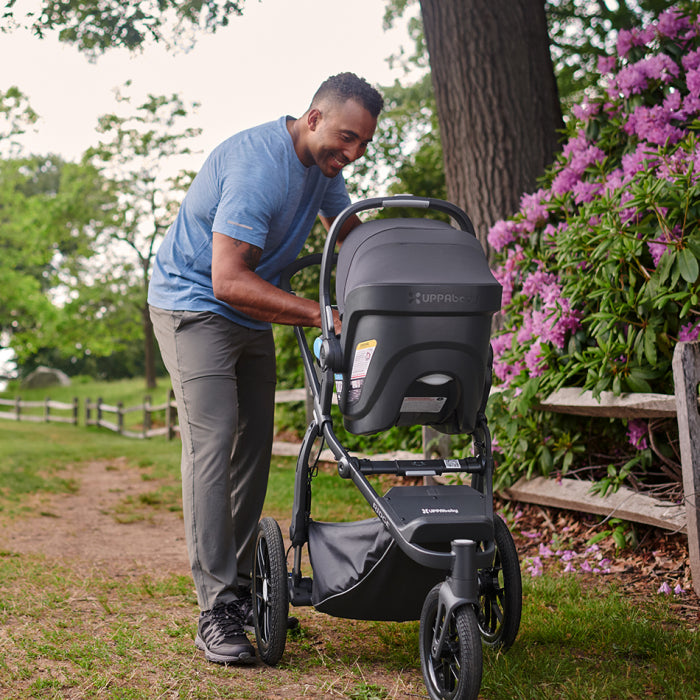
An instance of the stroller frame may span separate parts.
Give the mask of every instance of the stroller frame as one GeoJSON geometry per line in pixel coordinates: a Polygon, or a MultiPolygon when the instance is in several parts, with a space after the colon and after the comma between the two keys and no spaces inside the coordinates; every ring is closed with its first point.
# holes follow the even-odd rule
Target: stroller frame
{"type": "MultiPolygon", "coordinates": [[[[315,443],[320,439],[326,442],[336,460],[339,476],[353,482],[404,555],[420,566],[444,572],[444,579],[426,599],[433,607],[421,652],[423,672],[431,697],[443,697],[442,689],[451,697],[477,697],[481,679],[481,647],[478,628],[471,618],[456,631],[454,620],[468,614],[476,620],[485,596],[502,596],[497,582],[488,573],[501,556],[499,549],[509,549],[513,540],[503,542],[503,522],[494,527],[493,498],[493,457],[485,410],[490,388],[491,355],[490,351],[484,391],[472,436],[475,456],[459,459],[374,460],[356,458],[346,450],[334,431],[331,409],[336,373],[341,370],[342,348],[334,330],[330,288],[332,272],[338,257],[335,251],[338,233],[351,215],[370,209],[406,207],[437,210],[448,214],[467,235],[475,235],[471,221],[460,208],[441,200],[403,196],[363,200],[348,207],[336,218],[327,235],[323,253],[301,258],[284,270],[280,286],[291,293],[291,277],[306,267],[321,264],[319,292],[322,324],[318,364],[301,327],[294,328],[313,402],[313,416],[304,436],[296,463],[294,499],[290,532],[293,564],[285,583],[269,581],[269,559],[280,538],[267,517],[260,525],[254,568],[254,618],[259,651],[264,661],[273,666],[282,656],[286,632],[274,633],[271,615],[286,618],[288,605],[312,606],[313,579],[302,574],[303,547],[308,544],[311,507],[311,486],[315,470],[311,463],[315,443]],[[415,498],[435,488],[447,489],[464,503],[479,503],[472,522],[471,514],[427,514],[419,519],[407,520],[402,509],[402,494],[415,498]],[[471,485],[434,487],[429,485],[397,487],[380,497],[367,477],[382,474],[410,477],[431,477],[453,473],[471,474],[471,485]],[[443,658],[450,643],[471,635],[471,639],[461,640],[469,649],[456,666],[470,666],[461,670],[457,687],[452,687],[443,658]],[[415,539],[416,530],[436,525],[443,532],[459,531],[461,536],[449,538],[449,551],[431,549],[415,539]],[[255,582],[264,580],[278,590],[264,598],[255,582]]],[[[491,645],[506,649],[514,640],[520,620],[520,576],[517,554],[507,551],[502,558],[508,560],[510,597],[517,597],[517,605],[510,604],[507,633],[491,638],[491,645]]],[[[483,628],[503,623],[495,618],[499,612],[484,610],[480,617],[481,634],[489,645],[483,628]]]]}

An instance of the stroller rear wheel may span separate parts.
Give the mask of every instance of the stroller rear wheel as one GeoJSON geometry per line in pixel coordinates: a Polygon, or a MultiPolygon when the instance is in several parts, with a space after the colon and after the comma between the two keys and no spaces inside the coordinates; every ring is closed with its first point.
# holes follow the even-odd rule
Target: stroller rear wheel
{"type": "Polygon", "coordinates": [[[513,644],[519,629],[522,607],[522,588],[520,568],[516,547],[506,524],[500,517],[494,517],[494,526],[495,552],[492,566],[479,571],[479,605],[477,616],[483,643],[487,646],[505,651],[513,644]]]}
{"type": "Polygon", "coordinates": [[[421,665],[424,680],[431,700],[460,700],[477,699],[480,687],[482,672],[482,653],[479,629],[474,608],[468,604],[463,605],[455,610],[445,619],[444,613],[439,615],[439,595],[441,584],[437,584],[429,592],[422,609],[419,632],[421,665]],[[443,647],[435,659],[432,653],[433,640],[439,637],[444,626],[447,626],[447,635],[443,647]]]}
{"type": "Polygon", "coordinates": [[[286,641],[288,608],[288,591],[287,570],[283,540],[279,526],[273,518],[263,518],[259,524],[254,556],[252,590],[254,623],[258,652],[262,660],[267,664],[273,666],[277,664],[283,655],[286,641]]]}

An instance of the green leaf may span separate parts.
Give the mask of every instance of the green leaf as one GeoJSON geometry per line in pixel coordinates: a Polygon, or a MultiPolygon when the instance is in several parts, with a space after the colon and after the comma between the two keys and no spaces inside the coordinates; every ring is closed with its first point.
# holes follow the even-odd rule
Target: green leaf
{"type": "Polygon", "coordinates": [[[615,543],[617,547],[621,549],[625,547],[626,544],[624,528],[622,527],[616,527],[613,531],[612,535],[615,543]]]}
{"type": "Polygon", "coordinates": [[[626,383],[632,392],[645,393],[651,392],[651,388],[648,382],[642,377],[640,372],[632,370],[626,379],[626,383]]]}
{"type": "Polygon", "coordinates": [[[693,284],[697,279],[699,270],[697,258],[689,248],[684,248],[679,251],[677,256],[679,271],[684,280],[690,284],[693,284]]]}
{"type": "Polygon", "coordinates": [[[656,335],[655,328],[649,325],[644,330],[644,351],[647,361],[652,365],[656,365],[657,361],[657,356],[656,335]]]}

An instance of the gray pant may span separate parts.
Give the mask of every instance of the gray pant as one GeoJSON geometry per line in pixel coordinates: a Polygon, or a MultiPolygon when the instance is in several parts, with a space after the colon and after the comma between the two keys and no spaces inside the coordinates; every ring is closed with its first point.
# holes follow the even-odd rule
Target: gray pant
{"type": "Polygon", "coordinates": [[[151,316],[163,359],[170,376],[177,402],[182,444],[182,472],[183,508],[188,552],[200,609],[205,610],[238,597],[239,587],[250,585],[254,542],[267,487],[274,422],[274,398],[276,378],[275,353],[272,332],[248,329],[212,312],[168,311],[151,307],[151,316]]]}

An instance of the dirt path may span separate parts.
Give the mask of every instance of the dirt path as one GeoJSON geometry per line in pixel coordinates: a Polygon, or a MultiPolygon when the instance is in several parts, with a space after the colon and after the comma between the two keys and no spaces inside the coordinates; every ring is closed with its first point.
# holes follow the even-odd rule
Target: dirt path
{"type": "MultiPolygon", "coordinates": [[[[142,480],[140,472],[123,460],[93,462],[64,474],[79,484],[75,493],[40,499],[38,508],[43,514],[0,524],[0,552],[43,556],[50,567],[52,561],[65,565],[86,578],[98,570],[102,577],[120,581],[173,574],[190,575],[182,519],[179,514],[147,507],[141,509],[148,517],[121,522],[116,517],[125,499],[138,500],[138,495],[154,491],[158,482],[142,480]]],[[[334,619],[308,608],[296,608],[291,611],[302,622],[302,640],[288,645],[285,664],[271,669],[259,661],[252,666],[224,667],[207,663],[187,638],[178,652],[172,640],[162,648],[163,656],[169,659],[176,657],[182,676],[177,682],[194,692],[203,683],[216,685],[216,698],[262,698],[266,699],[376,697],[363,694],[365,688],[380,687],[386,700],[426,697],[420,671],[417,667],[393,670],[380,660],[382,646],[374,641],[370,648],[379,647],[365,663],[348,662],[347,658],[359,658],[358,651],[370,636],[363,626],[370,623],[334,619]]],[[[194,631],[196,607],[180,606],[162,611],[165,617],[154,623],[143,608],[138,611],[139,627],[155,624],[159,629],[165,624],[194,631]]],[[[61,662],[32,662],[32,674],[15,687],[27,693],[35,680],[66,683],[61,662]]],[[[188,691],[163,695],[153,690],[175,682],[165,662],[157,665],[143,662],[153,693],[150,697],[189,697],[188,691]]],[[[105,613],[94,596],[87,596],[73,606],[85,623],[100,628],[105,613]]],[[[83,698],[82,691],[67,683],[60,697],[83,698]]],[[[110,682],[115,688],[124,684],[124,680],[116,677],[110,682]]],[[[154,599],[149,605],[161,611],[163,604],[154,599]]],[[[284,534],[288,531],[289,522],[279,522],[284,534]]],[[[132,692],[128,682],[123,692],[132,692]]],[[[0,696],[4,686],[0,674],[0,696]]],[[[0,653],[3,647],[0,629],[0,653]]]]}
{"type": "Polygon", "coordinates": [[[42,515],[24,519],[5,525],[0,536],[0,548],[14,552],[40,554],[70,562],[76,568],[101,568],[116,576],[152,573],[189,573],[182,519],[177,514],[150,509],[148,518],[126,523],[120,522],[113,516],[120,503],[127,497],[137,499],[140,494],[153,490],[155,482],[142,480],[137,470],[128,466],[125,460],[93,462],[69,475],[80,483],[77,493],[52,497],[42,509],[42,515]]]}

